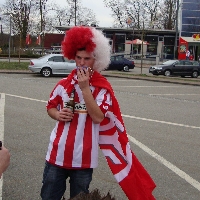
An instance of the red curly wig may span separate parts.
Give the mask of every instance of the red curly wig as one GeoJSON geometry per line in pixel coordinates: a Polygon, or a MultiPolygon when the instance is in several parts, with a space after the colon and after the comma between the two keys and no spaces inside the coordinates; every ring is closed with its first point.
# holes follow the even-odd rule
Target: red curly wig
{"type": "Polygon", "coordinates": [[[92,39],[94,37],[93,33],[89,27],[79,26],[78,28],[77,26],[72,28],[68,31],[66,31],[66,36],[65,36],[63,41],[62,42],[62,48],[63,54],[66,58],[71,59],[75,59],[75,57],[77,50],[82,49],[84,49],[89,52],[93,52],[96,46],[92,39]]]}

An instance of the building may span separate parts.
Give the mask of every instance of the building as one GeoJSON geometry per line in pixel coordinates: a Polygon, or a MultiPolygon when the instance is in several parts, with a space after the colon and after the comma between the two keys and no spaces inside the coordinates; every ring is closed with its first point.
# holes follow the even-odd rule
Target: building
{"type": "Polygon", "coordinates": [[[180,12],[180,16],[179,37],[180,35],[179,40],[178,59],[185,59],[186,57],[186,50],[189,50],[194,60],[197,60],[199,55],[200,55],[200,40],[199,36],[200,32],[200,0],[183,0],[181,1],[180,12]]]}
{"type": "MultiPolygon", "coordinates": [[[[142,54],[147,57],[154,57],[159,56],[161,60],[164,59],[172,59],[174,58],[175,50],[174,48],[175,44],[175,31],[173,30],[161,30],[149,29],[141,30],[129,28],[117,28],[99,27],[95,27],[98,29],[102,30],[102,31],[108,39],[109,37],[111,48],[112,46],[112,53],[115,54],[126,54],[131,56],[133,52],[133,57],[140,57],[142,54]],[[143,44],[143,48],[141,44],[137,45],[127,44],[129,41],[139,39],[144,41],[145,42],[149,44],[147,45],[143,44]]],[[[60,26],[62,27],[55,27],[60,31],[66,31],[70,29],[72,27],[66,27],[60,26]]],[[[61,40],[60,43],[61,45],[61,40]]]]}
{"type": "Polygon", "coordinates": [[[180,12],[181,21],[180,26],[181,24],[180,31],[180,37],[192,37],[192,35],[200,32],[200,0],[183,0],[181,1],[180,12]]]}

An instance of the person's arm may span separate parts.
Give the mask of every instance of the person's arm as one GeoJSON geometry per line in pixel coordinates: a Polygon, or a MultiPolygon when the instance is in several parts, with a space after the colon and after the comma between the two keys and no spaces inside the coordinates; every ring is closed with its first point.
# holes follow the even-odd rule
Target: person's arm
{"type": "Polygon", "coordinates": [[[78,82],[79,86],[82,91],[82,93],[85,103],[88,113],[92,119],[94,123],[99,123],[104,119],[104,115],[103,113],[94,99],[91,91],[89,85],[89,72],[87,71],[84,72],[83,69],[79,69],[78,71],[77,69],[78,82]]]}
{"type": "Polygon", "coordinates": [[[61,84],[59,81],[53,90],[50,95],[50,98],[46,106],[48,115],[53,119],[59,121],[68,122],[72,119],[74,115],[71,110],[67,108],[59,109],[61,106],[59,100],[58,100],[60,95],[59,92],[58,86],[61,84]],[[54,97],[54,98],[51,97],[55,96],[54,97]]]}
{"type": "Polygon", "coordinates": [[[3,172],[6,170],[10,163],[10,154],[8,150],[9,149],[7,149],[3,146],[2,145],[0,152],[0,177],[1,177],[3,172]]]}
{"type": "Polygon", "coordinates": [[[89,87],[89,86],[85,88],[82,91],[83,96],[85,103],[88,113],[92,119],[94,123],[99,123],[104,119],[104,115],[103,113],[99,107],[94,99],[91,91],[89,87]]]}

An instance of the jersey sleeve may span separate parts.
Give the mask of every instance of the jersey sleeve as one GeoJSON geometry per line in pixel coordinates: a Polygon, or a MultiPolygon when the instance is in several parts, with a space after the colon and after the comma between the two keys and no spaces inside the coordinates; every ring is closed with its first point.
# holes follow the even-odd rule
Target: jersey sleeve
{"type": "Polygon", "coordinates": [[[110,93],[105,89],[101,89],[98,94],[96,98],[96,101],[99,107],[103,113],[104,114],[109,110],[110,110],[112,102],[110,93]]]}
{"type": "Polygon", "coordinates": [[[63,107],[63,103],[62,96],[63,86],[58,83],[53,90],[50,95],[50,97],[47,103],[46,108],[48,110],[52,108],[57,108],[59,110],[63,107]]]}

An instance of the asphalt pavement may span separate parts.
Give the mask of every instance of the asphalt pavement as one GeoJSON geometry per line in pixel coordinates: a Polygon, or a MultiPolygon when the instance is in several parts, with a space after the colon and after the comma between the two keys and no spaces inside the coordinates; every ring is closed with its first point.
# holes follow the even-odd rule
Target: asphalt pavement
{"type": "MultiPolygon", "coordinates": [[[[168,84],[150,81],[138,81],[134,79],[143,77],[140,68],[137,67],[129,72],[107,71],[101,72],[106,76],[112,85],[120,105],[127,131],[130,137],[130,145],[139,159],[151,175],[157,186],[154,192],[156,200],[175,200],[179,199],[186,200],[188,199],[199,200],[200,182],[199,167],[200,163],[199,150],[199,131],[200,115],[198,109],[200,102],[199,100],[200,88],[186,85],[168,84]],[[120,78],[113,78],[113,76],[121,77],[125,76],[128,79],[120,78]]],[[[47,116],[45,106],[50,93],[60,77],[44,78],[27,71],[23,72],[28,74],[0,74],[0,91],[5,94],[5,116],[0,114],[4,119],[4,140],[12,155],[11,163],[4,176],[3,200],[35,200],[40,199],[40,193],[44,161],[49,141],[49,135],[54,126],[55,122],[47,116]]],[[[94,171],[93,181],[91,185],[91,191],[97,187],[102,194],[109,192],[119,200],[123,200],[127,199],[111,173],[102,154],[100,152],[98,169],[94,171]]],[[[148,74],[148,68],[143,68],[142,73],[147,74],[149,78],[172,80],[180,79],[189,82],[189,79],[198,81],[199,79],[173,77],[155,76],[148,74]]],[[[0,102],[0,108],[4,108],[3,103],[0,102]]],[[[66,197],[69,197],[69,190],[67,190],[66,197]]]]}

